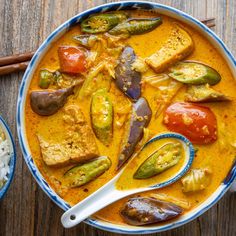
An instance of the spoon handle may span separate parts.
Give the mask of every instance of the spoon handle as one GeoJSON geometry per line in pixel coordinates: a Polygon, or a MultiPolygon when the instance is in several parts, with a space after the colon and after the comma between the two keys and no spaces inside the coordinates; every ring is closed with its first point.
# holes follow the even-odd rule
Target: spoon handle
{"type": "Polygon", "coordinates": [[[130,194],[130,191],[120,191],[115,189],[114,183],[115,182],[111,181],[100,189],[98,190],[94,193],[81,202],[74,206],[63,214],[61,218],[62,225],[66,228],[70,228],[78,224],[87,218],[103,208],[108,205],[130,194]]]}

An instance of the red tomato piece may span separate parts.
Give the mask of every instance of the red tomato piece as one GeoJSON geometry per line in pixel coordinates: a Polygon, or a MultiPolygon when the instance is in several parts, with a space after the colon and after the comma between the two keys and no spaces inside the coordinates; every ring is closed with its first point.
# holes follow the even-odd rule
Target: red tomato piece
{"type": "Polygon", "coordinates": [[[80,49],[76,47],[68,46],[62,46],[58,48],[58,52],[60,64],[60,68],[62,72],[75,74],[79,73],[87,71],[86,70],[86,64],[85,53],[80,49]]]}
{"type": "Polygon", "coordinates": [[[163,122],[167,127],[171,131],[179,133],[185,136],[192,142],[198,144],[206,144],[214,142],[217,138],[217,123],[216,118],[214,114],[208,107],[187,103],[182,102],[172,104],[166,109],[163,122]]]}

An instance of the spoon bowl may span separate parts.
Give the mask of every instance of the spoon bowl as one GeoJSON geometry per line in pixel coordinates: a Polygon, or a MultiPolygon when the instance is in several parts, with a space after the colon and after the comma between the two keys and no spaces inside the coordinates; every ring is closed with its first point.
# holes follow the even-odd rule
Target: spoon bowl
{"type": "Polygon", "coordinates": [[[176,133],[162,133],[152,138],[142,147],[141,151],[147,146],[152,143],[159,140],[168,138],[177,139],[183,146],[185,154],[185,159],[183,164],[179,171],[175,173],[166,180],[151,186],[133,189],[121,191],[116,188],[116,184],[118,180],[124,171],[126,167],[125,167],[112,179],[106,184],[88,197],[82,201],[71,208],[62,215],[61,220],[62,223],[65,228],[70,228],[78,224],[87,218],[108,205],[118,200],[130,195],[151,190],[162,188],[175,182],[180,178],[187,172],[191,165],[193,161],[194,157],[194,149],[191,143],[188,139],[181,135],[176,133]]]}

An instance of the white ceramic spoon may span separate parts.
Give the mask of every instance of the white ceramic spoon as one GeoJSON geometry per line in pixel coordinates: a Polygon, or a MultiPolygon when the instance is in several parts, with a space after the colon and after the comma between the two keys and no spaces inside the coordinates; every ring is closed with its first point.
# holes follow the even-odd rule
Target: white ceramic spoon
{"type": "Polygon", "coordinates": [[[165,138],[174,138],[179,140],[183,145],[185,152],[185,161],[182,167],[178,172],[174,174],[167,180],[163,182],[155,184],[157,185],[141,188],[122,191],[116,189],[116,183],[125,168],[124,168],[112,179],[102,187],[85,199],[68,210],[62,215],[61,220],[62,223],[65,228],[69,228],[74,226],[78,224],[87,218],[108,205],[120,199],[133,194],[160,188],[172,184],[185,174],[190,167],[192,163],[194,156],[194,150],[192,145],[190,141],[183,136],[179,134],[175,133],[164,133],[154,137],[147,142],[142,148],[142,149],[149,144],[157,140],[165,138]]]}

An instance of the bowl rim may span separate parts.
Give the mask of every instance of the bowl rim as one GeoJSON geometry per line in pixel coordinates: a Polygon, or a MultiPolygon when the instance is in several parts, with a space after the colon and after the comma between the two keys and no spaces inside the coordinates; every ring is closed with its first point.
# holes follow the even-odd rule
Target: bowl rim
{"type": "MultiPolygon", "coordinates": [[[[224,56],[228,59],[227,64],[231,63],[231,66],[236,67],[236,61],[227,47],[219,37],[210,29],[198,20],[186,13],[173,7],[153,2],[143,1],[123,1],[119,2],[114,2],[105,4],[91,8],[74,16],[62,24],[52,32],[40,46],[34,55],[28,66],[21,83],[18,96],[16,117],[17,123],[17,130],[20,146],[26,163],[31,173],[41,188],[58,206],[64,210],[67,210],[70,206],[52,190],[41,174],[38,170],[36,165],[35,165],[30,153],[25,136],[24,123],[24,101],[26,96],[25,92],[27,91],[27,82],[31,81],[30,77],[32,76],[37,63],[40,59],[40,56],[44,54],[48,50],[47,46],[63,32],[63,34],[73,25],[76,23],[82,18],[94,13],[115,10],[113,9],[119,10],[127,8],[142,9],[148,9],[163,10],[179,16],[184,20],[194,25],[199,29],[205,32],[219,47],[223,52],[224,56]]],[[[178,220],[178,222],[171,222],[164,225],[158,225],[151,227],[136,227],[117,225],[119,224],[110,223],[100,220],[92,218],[88,218],[84,222],[90,225],[103,230],[116,233],[131,234],[147,234],[169,230],[185,224],[193,220],[201,215],[215,204],[224,194],[228,189],[236,177],[236,161],[233,165],[226,178],[211,196],[198,207],[189,213],[192,213],[186,219],[178,220]]]]}
{"type": "Polygon", "coordinates": [[[12,150],[11,157],[10,156],[9,166],[10,172],[8,175],[8,179],[6,183],[4,185],[0,190],[0,200],[2,200],[7,192],[12,182],[15,171],[16,161],[16,153],[15,146],[12,134],[9,127],[5,121],[0,114],[0,127],[3,127],[3,131],[8,137],[9,144],[12,150]]]}

